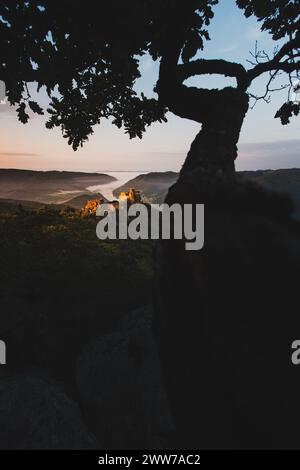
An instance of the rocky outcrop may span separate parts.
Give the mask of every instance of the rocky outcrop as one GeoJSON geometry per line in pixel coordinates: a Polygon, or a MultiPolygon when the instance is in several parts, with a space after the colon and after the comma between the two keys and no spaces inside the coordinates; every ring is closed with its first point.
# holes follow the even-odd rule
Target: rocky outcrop
{"type": "Polygon", "coordinates": [[[194,179],[194,174],[169,190],[168,203],[205,203],[205,239],[203,251],[186,251],[182,240],[162,240],[157,251],[156,304],[154,322],[161,360],[165,372],[166,384],[178,435],[178,447],[186,449],[299,449],[297,424],[300,375],[291,360],[291,345],[300,330],[300,320],[298,312],[300,268],[300,226],[289,217],[291,206],[286,198],[258,189],[250,184],[213,184],[198,172],[199,179],[194,179]]]}
{"type": "Polygon", "coordinates": [[[47,449],[95,449],[99,448],[95,438],[89,433],[83,421],[78,407],[58,386],[41,379],[26,375],[0,379],[0,449],[11,450],[34,449],[34,450],[47,449]]]}
{"type": "Polygon", "coordinates": [[[93,429],[105,449],[159,449],[168,448],[172,445],[173,429],[169,410],[162,379],[161,371],[155,343],[152,333],[152,310],[149,306],[134,312],[123,320],[117,331],[101,338],[87,347],[83,352],[78,362],[77,373],[77,384],[83,408],[93,423],[93,429]]]}

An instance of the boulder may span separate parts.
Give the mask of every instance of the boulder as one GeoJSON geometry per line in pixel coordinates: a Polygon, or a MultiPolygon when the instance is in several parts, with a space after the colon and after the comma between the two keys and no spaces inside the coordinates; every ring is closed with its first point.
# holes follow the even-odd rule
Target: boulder
{"type": "Polygon", "coordinates": [[[83,352],[78,362],[77,373],[77,384],[83,407],[93,421],[93,428],[105,449],[157,449],[170,448],[173,436],[173,427],[162,378],[156,346],[152,332],[152,308],[148,306],[137,310],[124,319],[119,326],[118,330],[101,338],[88,346],[83,352]]]}
{"type": "Polygon", "coordinates": [[[95,449],[99,448],[95,439],[87,429],[83,421],[78,405],[69,398],[57,385],[47,382],[46,380],[27,375],[19,375],[0,380],[0,450],[19,450],[30,449],[35,450],[74,449],[95,449]]]}

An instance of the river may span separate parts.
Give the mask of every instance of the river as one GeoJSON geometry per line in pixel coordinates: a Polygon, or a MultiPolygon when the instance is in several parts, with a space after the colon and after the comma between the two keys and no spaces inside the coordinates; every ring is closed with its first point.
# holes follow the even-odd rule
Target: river
{"type": "Polygon", "coordinates": [[[98,193],[98,192],[102,194],[106,199],[110,201],[117,198],[113,194],[113,190],[121,186],[126,183],[130,180],[138,176],[138,175],[147,173],[148,172],[122,171],[117,171],[107,172],[106,170],[105,174],[112,176],[116,178],[116,180],[105,184],[89,186],[86,189],[92,192],[98,193]]]}

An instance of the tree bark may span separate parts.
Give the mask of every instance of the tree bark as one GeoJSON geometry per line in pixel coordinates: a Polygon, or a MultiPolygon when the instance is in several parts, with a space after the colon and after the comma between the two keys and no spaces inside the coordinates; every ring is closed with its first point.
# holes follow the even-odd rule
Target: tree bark
{"type": "Polygon", "coordinates": [[[208,173],[212,175],[222,175],[233,179],[235,171],[234,162],[237,156],[237,145],[239,138],[241,129],[248,107],[248,96],[244,93],[238,91],[232,88],[226,88],[221,91],[214,90],[214,92],[203,105],[206,106],[205,116],[201,116],[202,124],[202,128],[192,144],[180,174],[180,178],[188,173],[190,174],[194,171],[198,172],[198,175],[208,173]]]}
{"type": "Polygon", "coordinates": [[[162,240],[157,247],[154,327],[165,377],[166,385],[177,431],[179,449],[248,449],[297,448],[297,431],[292,425],[294,409],[300,384],[296,375],[284,360],[294,331],[300,326],[292,307],[295,298],[300,248],[295,236],[286,228],[271,217],[273,202],[268,202],[270,197],[235,181],[234,161],[237,155],[237,145],[243,120],[248,108],[248,96],[231,88],[223,90],[197,94],[182,87],[176,103],[173,99],[172,110],[182,116],[196,116],[203,126],[192,145],[177,182],[169,190],[166,200],[167,204],[205,204],[205,247],[199,251],[186,251],[182,240],[162,240]],[[205,110],[200,106],[200,95],[207,97],[205,110]],[[282,311],[286,316],[283,330],[282,311]],[[297,257],[294,251],[298,245],[297,257]]]}
{"type": "MultiPolygon", "coordinates": [[[[212,254],[211,249],[205,249],[198,252],[186,252],[182,241],[162,240],[157,247],[156,274],[156,300],[154,324],[166,380],[167,388],[174,416],[178,429],[178,448],[213,448],[215,444],[227,448],[233,443],[232,433],[228,432],[229,409],[224,400],[214,400],[211,395],[216,384],[223,380],[226,384],[225,372],[211,359],[212,339],[214,328],[209,317],[209,311],[217,318],[216,306],[211,300],[214,290],[226,300],[220,277],[212,282],[212,272],[209,265],[212,254]],[[216,420],[220,421],[215,432],[216,420]],[[214,374],[218,375],[217,383],[214,374]]],[[[188,113],[197,114],[202,121],[202,128],[192,144],[177,181],[170,189],[166,198],[167,203],[193,204],[198,203],[205,204],[205,223],[209,228],[210,236],[205,229],[205,236],[211,237],[215,240],[219,221],[215,214],[223,192],[229,193],[235,184],[235,167],[234,162],[237,156],[237,145],[243,121],[248,108],[248,97],[229,87],[221,92],[217,90],[209,91],[205,109],[198,107],[197,99],[191,100],[188,113]]],[[[180,97],[172,109],[183,114],[187,100],[180,97]]],[[[231,299],[227,297],[228,304],[223,307],[230,308],[231,299]]],[[[223,320],[218,322],[221,329],[223,324],[223,320]]],[[[183,94],[191,91],[181,90],[183,94]]]]}

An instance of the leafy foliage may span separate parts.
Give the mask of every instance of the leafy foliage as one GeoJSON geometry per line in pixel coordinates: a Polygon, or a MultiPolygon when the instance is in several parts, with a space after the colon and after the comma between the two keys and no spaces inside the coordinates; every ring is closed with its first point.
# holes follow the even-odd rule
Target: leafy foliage
{"type": "Polygon", "coordinates": [[[24,102],[21,102],[17,109],[17,112],[19,120],[24,124],[28,122],[29,116],[26,112],[26,110],[25,112],[26,106],[24,102]]]}
{"type": "Polygon", "coordinates": [[[27,105],[36,113],[42,114],[42,109],[26,95],[26,83],[36,81],[39,89],[45,88],[51,100],[47,128],[60,126],[64,136],[75,151],[93,132],[93,127],[104,118],[111,118],[116,127],[123,127],[130,137],[141,137],[151,123],[165,121],[166,107],[155,99],[138,95],[134,89],[135,82],[140,77],[139,58],[148,51],[155,60],[163,55],[166,40],[182,31],[183,43],[183,57],[185,61],[191,58],[203,44],[202,36],[208,39],[208,31],[202,27],[208,24],[213,15],[211,8],[218,0],[167,1],[149,0],[135,0],[107,2],[97,2],[90,0],[82,2],[43,0],[29,0],[25,2],[6,0],[0,4],[0,40],[2,45],[0,71],[7,85],[8,101],[12,104],[20,103],[18,116],[22,123],[28,122],[27,105]]]}
{"type": "Polygon", "coordinates": [[[286,36],[290,38],[293,34],[299,35],[300,15],[300,4],[298,0],[237,0],[237,5],[241,8],[245,10],[245,16],[249,17],[253,15],[257,17],[258,21],[262,22],[262,29],[271,33],[274,40],[277,40],[286,37],[286,36]]]}
{"type": "MultiPolygon", "coordinates": [[[[190,102],[172,106],[169,91],[174,91],[172,100],[176,100],[180,78],[205,73],[215,73],[236,77],[240,90],[246,91],[253,79],[264,73],[279,70],[289,73],[299,72],[299,56],[300,44],[299,25],[300,5],[298,0],[237,0],[238,7],[244,10],[246,17],[255,16],[262,25],[262,29],[270,32],[274,40],[288,40],[275,58],[266,60],[247,72],[240,64],[232,64],[226,61],[192,60],[199,50],[203,50],[205,41],[210,39],[208,28],[214,15],[213,8],[219,0],[115,0],[111,2],[52,0],[3,0],[0,5],[0,31],[1,51],[0,76],[6,83],[9,103],[17,106],[18,117],[24,124],[29,120],[28,108],[34,113],[43,114],[44,110],[39,104],[31,99],[26,83],[36,82],[39,90],[44,87],[51,101],[48,111],[50,116],[46,124],[48,128],[60,127],[65,138],[75,150],[84,143],[93,132],[93,128],[104,118],[110,118],[113,124],[124,129],[130,138],[141,137],[151,123],[166,121],[166,112],[168,108],[180,116],[194,119],[194,113],[189,113],[190,102]],[[135,84],[140,75],[139,63],[142,56],[147,53],[161,62],[160,85],[155,88],[159,99],[149,98],[136,92],[135,84]],[[163,74],[165,82],[163,91],[163,74]]],[[[194,95],[192,102],[198,102],[197,109],[201,108],[199,89],[189,88],[190,96],[194,95]]],[[[207,92],[204,101],[206,106],[207,92]]]]}
{"type": "Polygon", "coordinates": [[[286,125],[290,123],[290,119],[294,114],[294,116],[298,116],[300,111],[300,107],[299,103],[288,102],[283,104],[281,108],[276,112],[275,118],[280,118],[281,121],[283,125],[286,125]]]}

